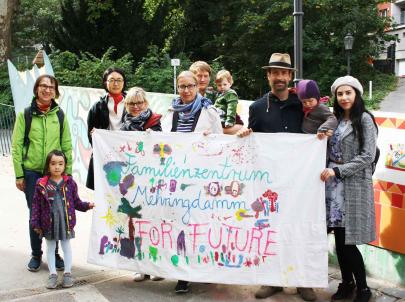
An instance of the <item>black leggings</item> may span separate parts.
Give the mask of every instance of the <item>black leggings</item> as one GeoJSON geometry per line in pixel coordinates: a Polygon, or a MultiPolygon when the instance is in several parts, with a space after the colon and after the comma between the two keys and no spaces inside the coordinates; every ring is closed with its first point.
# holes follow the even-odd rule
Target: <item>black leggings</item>
{"type": "Polygon", "coordinates": [[[361,254],[356,245],[345,245],[345,228],[331,228],[334,232],[336,248],[336,252],[340,268],[343,281],[348,282],[353,281],[353,274],[356,281],[356,285],[358,289],[362,289],[367,288],[366,275],[364,262],[361,254]]]}

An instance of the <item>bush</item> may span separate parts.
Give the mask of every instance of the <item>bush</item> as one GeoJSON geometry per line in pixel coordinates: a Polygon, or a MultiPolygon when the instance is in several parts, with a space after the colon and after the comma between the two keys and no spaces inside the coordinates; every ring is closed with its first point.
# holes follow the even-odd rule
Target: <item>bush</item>
{"type": "Polygon", "coordinates": [[[72,86],[98,88],[102,88],[102,75],[106,69],[113,66],[121,68],[124,70],[127,80],[127,86],[130,86],[134,84],[134,80],[133,67],[134,63],[131,54],[127,54],[117,60],[113,60],[112,57],[116,50],[115,48],[110,47],[102,57],[98,58],[89,53],[83,53],[79,56],[68,51],[52,53],[50,56],[51,63],[56,77],[59,81],[61,85],[72,86]]]}
{"type": "Polygon", "coordinates": [[[4,104],[13,105],[12,95],[9,78],[7,66],[7,64],[3,63],[5,64],[0,64],[0,103],[4,104]]]}
{"type": "MultiPolygon", "coordinates": [[[[149,47],[147,56],[142,60],[136,69],[135,76],[135,85],[142,87],[147,91],[165,93],[174,93],[173,68],[171,65],[171,59],[169,55],[163,51],[159,51],[155,45],[149,47]]],[[[187,70],[191,64],[190,60],[183,52],[175,57],[180,59],[180,66],[176,66],[176,76],[182,71],[187,70]]]]}

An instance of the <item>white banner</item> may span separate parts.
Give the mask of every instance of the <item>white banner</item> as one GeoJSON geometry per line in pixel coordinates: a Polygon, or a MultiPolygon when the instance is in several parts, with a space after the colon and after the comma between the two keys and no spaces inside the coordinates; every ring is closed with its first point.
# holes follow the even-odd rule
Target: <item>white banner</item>
{"type": "Polygon", "coordinates": [[[320,181],[320,174],[325,165],[326,140],[320,141],[314,135],[294,134],[253,134],[244,139],[227,135],[210,135],[206,137],[197,133],[159,133],[108,131],[98,129],[93,133],[95,170],[95,195],[96,207],[93,213],[93,220],[88,259],[90,263],[121,269],[126,269],[163,277],[190,281],[235,284],[253,284],[308,287],[328,287],[328,267],[325,213],[324,183],[320,181]]]}

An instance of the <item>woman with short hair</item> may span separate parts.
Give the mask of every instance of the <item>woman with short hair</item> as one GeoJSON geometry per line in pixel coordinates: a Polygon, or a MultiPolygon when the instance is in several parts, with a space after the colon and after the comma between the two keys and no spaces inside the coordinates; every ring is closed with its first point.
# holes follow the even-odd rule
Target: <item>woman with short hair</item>
{"type": "MultiPolygon", "coordinates": [[[[179,97],[175,98],[170,109],[163,122],[163,130],[167,132],[181,132],[185,133],[190,132],[198,132],[206,134],[212,133],[223,134],[222,127],[218,110],[213,106],[211,101],[198,93],[198,81],[196,75],[189,71],[182,71],[177,78],[177,88],[179,93],[179,97]]],[[[189,290],[189,281],[179,280],[175,288],[175,293],[187,293],[189,290]]]]}

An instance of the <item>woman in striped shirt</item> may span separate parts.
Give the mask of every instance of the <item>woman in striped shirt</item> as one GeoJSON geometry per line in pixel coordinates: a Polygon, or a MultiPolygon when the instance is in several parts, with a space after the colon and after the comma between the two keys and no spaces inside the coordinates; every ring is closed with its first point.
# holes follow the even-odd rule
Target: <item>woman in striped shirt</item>
{"type": "MultiPolygon", "coordinates": [[[[201,132],[206,135],[210,133],[218,133],[222,135],[223,131],[218,110],[213,106],[210,100],[198,93],[197,82],[196,76],[190,71],[182,71],[177,78],[177,85],[179,96],[173,100],[172,106],[162,123],[163,132],[201,132]]],[[[175,288],[175,293],[187,293],[189,290],[189,281],[179,280],[175,288]]]]}
{"type": "Polygon", "coordinates": [[[192,132],[215,133],[223,133],[218,110],[213,106],[211,101],[198,93],[196,76],[191,71],[182,71],[177,78],[177,85],[179,96],[173,100],[172,106],[162,122],[163,131],[168,132],[192,132]]]}

